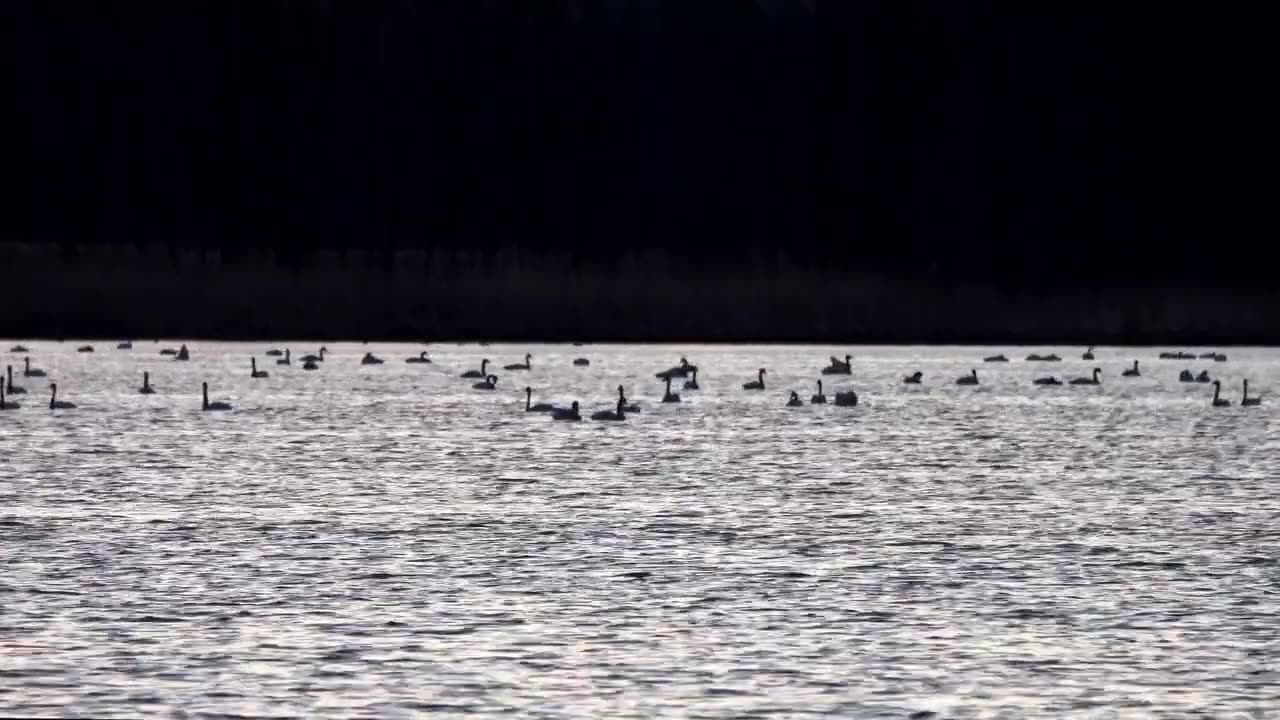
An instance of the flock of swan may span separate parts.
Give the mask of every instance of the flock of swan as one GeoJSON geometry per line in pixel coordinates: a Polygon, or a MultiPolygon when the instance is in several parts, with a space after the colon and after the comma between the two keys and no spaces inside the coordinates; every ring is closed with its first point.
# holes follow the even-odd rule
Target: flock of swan
{"type": "MultiPolygon", "coordinates": [[[[683,380],[681,390],[698,391],[698,368],[682,356],[679,363],[654,375],[665,383],[661,403],[680,403],[682,397],[672,390],[672,380],[683,380]]],[[[578,400],[567,406],[533,402],[533,389],[525,386],[525,412],[548,414],[557,421],[582,421],[578,400]]],[[[613,409],[594,412],[589,418],[598,421],[624,421],[629,413],[639,412],[641,408],[627,399],[623,385],[619,385],[613,409]]],[[[0,410],[14,410],[22,407],[8,397],[28,393],[25,388],[14,383],[13,365],[9,365],[0,381],[0,410]]],[[[471,387],[476,390],[492,391],[497,388],[499,377],[489,372],[489,359],[483,359],[479,368],[460,373],[460,378],[477,380],[471,387]]],[[[1215,387],[1211,407],[1231,407],[1231,401],[1221,396],[1221,382],[1210,378],[1207,370],[1195,375],[1184,369],[1178,377],[1181,382],[1211,384],[1215,387]]],[[[832,356],[829,365],[821,369],[821,375],[852,375],[852,355],[845,355],[843,359],[832,356]]],[[[210,401],[208,382],[202,382],[202,412],[229,411],[232,407],[228,402],[210,401]]],[[[321,347],[318,352],[297,358],[303,370],[317,371],[325,361],[326,348],[321,347]]],[[[1218,353],[1194,354],[1180,352],[1159,354],[1161,359],[1210,359],[1216,362],[1226,362],[1226,356],[1218,353]]],[[[1070,379],[1065,384],[1075,386],[1101,386],[1102,369],[1094,367],[1090,375],[1070,379]]],[[[58,398],[58,385],[50,382],[49,410],[72,410],[76,404],[58,398]]],[[[858,395],[853,389],[835,392],[832,404],[845,407],[858,406],[858,395]]],[[[743,391],[766,391],[767,368],[759,368],[756,380],[742,384],[743,391]]],[[[290,350],[270,349],[264,355],[276,358],[277,366],[292,366],[295,362],[290,350]]],[[[190,359],[190,350],[184,345],[177,349],[167,348],[159,353],[181,362],[190,359]]],[[[23,378],[46,378],[46,372],[31,365],[30,357],[23,357],[23,378]]],[[[532,370],[532,354],[526,354],[521,362],[504,365],[504,370],[514,372],[532,370]]],[[[1249,397],[1247,378],[1243,383],[1240,406],[1261,406],[1261,396],[1249,397]]],[[[982,384],[974,368],[970,373],[954,379],[955,385],[972,386],[982,384]]],[[[269,377],[268,371],[259,368],[256,357],[250,357],[249,376],[255,380],[269,377]]],[[[1032,383],[1041,387],[1064,385],[1054,374],[1033,378],[1032,383]]],[[[809,404],[828,404],[822,381],[817,379],[817,392],[809,399],[809,404]]],[[[426,350],[405,359],[408,364],[429,364],[433,362],[426,350]]],[[[142,394],[153,394],[157,391],[150,383],[150,372],[143,372],[142,384],[137,391],[142,394]]],[[[1056,362],[1062,359],[1056,355],[1031,354],[1025,359],[1030,362],[1056,362]]],[[[904,384],[917,385],[923,383],[923,372],[915,371],[901,379],[904,384]]],[[[1134,359],[1132,367],[1123,371],[1121,378],[1141,377],[1139,361],[1134,359]]],[[[805,404],[797,391],[790,391],[785,407],[797,407],[805,404]]],[[[361,365],[382,365],[384,360],[366,352],[361,361],[361,365]]],[[[10,353],[26,355],[30,350],[18,344],[10,349],[10,353]]],[[[1009,362],[1003,354],[984,358],[985,362],[1009,362]]],[[[575,367],[590,366],[589,358],[573,359],[575,367]]],[[[117,343],[117,350],[133,350],[132,341],[117,343]]],[[[1091,346],[1081,357],[1085,360],[1094,360],[1094,354],[1091,346]]],[[[94,347],[86,345],[78,348],[78,352],[94,352],[94,347]]]]}

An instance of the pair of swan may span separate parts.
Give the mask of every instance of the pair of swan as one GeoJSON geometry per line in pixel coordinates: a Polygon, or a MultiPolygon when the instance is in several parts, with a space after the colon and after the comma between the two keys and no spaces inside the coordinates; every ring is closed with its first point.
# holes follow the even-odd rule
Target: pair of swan
{"type": "Polygon", "coordinates": [[[1193,376],[1190,371],[1185,369],[1179,373],[1179,382],[1211,383],[1211,379],[1207,371],[1208,370],[1203,370],[1198,374],[1193,376]]]}
{"type": "MultiPolygon", "coordinates": [[[[853,391],[837,391],[835,398],[835,404],[838,406],[856,406],[858,401],[857,393],[853,391]]],[[[817,392],[810,398],[810,404],[827,404],[827,396],[824,394],[822,380],[816,381],[817,387],[817,392]]],[[[793,407],[797,406],[799,399],[798,393],[793,391],[791,394],[792,400],[788,401],[787,406],[793,407]]]]}
{"type": "MultiPolygon", "coordinates": [[[[1078,377],[1069,381],[1069,385],[1100,385],[1099,375],[1102,371],[1098,368],[1094,368],[1091,377],[1078,377]]],[[[1045,386],[1058,386],[1064,384],[1054,376],[1047,377],[1037,378],[1032,382],[1036,385],[1045,386]]]]}
{"type": "Polygon", "coordinates": [[[830,356],[830,365],[822,369],[821,373],[825,375],[838,374],[851,375],[851,355],[845,354],[843,362],[834,356],[830,356]]]}
{"type": "Polygon", "coordinates": [[[910,375],[904,376],[903,381],[904,384],[921,384],[922,378],[922,371],[915,371],[910,375]]]}
{"type": "Polygon", "coordinates": [[[1026,356],[1026,361],[1037,362],[1056,362],[1061,361],[1061,358],[1055,354],[1045,355],[1033,354],[1026,356]]]}
{"type": "MultiPolygon", "coordinates": [[[[617,402],[615,410],[611,411],[606,410],[593,413],[591,419],[597,421],[622,421],[626,419],[625,410],[625,401],[620,398],[617,402]]],[[[550,411],[553,420],[562,421],[581,421],[579,402],[574,401],[569,408],[555,408],[550,411]]]]}
{"type": "MultiPolygon", "coordinates": [[[[1260,406],[1262,398],[1258,396],[1252,398],[1248,396],[1248,379],[1243,380],[1243,389],[1242,398],[1240,404],[1243,407],[1253,407],[1260,406]]],[[[1220,397],[1221,382],[1216,379],[1213,383],[1215,389],[1212,404],[1213,407],[1227,407],[1231,405],[1230,401],[1220,397]]]]}
{"type": "MultiPolygon", "coordinates": [[[[51,395],[49,406],[50,410],[61,409],[76,409],[75,404],[65,401],[57,399],[57,387],[56,383],[50,383],[51,395]]],[[[14,410],[22,408],[20,404],[7,400],[5,392],[4,383],[0,383],[0,411],[7,410],[14,410]]]]}

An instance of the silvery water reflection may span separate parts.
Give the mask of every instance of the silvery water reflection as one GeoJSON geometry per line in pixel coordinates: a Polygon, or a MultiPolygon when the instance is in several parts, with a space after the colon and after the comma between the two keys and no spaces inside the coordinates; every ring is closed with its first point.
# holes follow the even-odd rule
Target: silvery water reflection
{"type": "MultiPolygon", "coordinates": [[[[1208,368],[1237,402],[1242,378],[1263,394],[1280,384],[1280,352],[1229,348],[1230,362],[1156,361],[1156,349],[1097,349],[1097,362],[1080,361],[1080,348],[1043,348],[1067,359],[1050,365],[1024,363],[1017,348],[853,348],[853,377],[824,376],[828,397],[847,386],[862,396],[858,408],[783,407],[791,389],[807,400],[834,347],[433,345],[432,364],[405,364],[421,346],[336,343],[320,371],[280,367],[262,354],[270,345],[191,342],[191,362],[172,362],[146,341],[128,353],[102,341],[91,355],[65,343],[25,342],[77,411],[48,412],[47,380],[14,378],[30,390],[21,409],[0,416],[3,464],[0,476],[0,714],[129,717],[186,713],[282,717],[396,717],[447,711],[567,717],[790,717],[807,712],[876,717],[1168,716],[1211,708],[1217,717],[1275,707],[1279,590],[1276,407],[1210,409],[1211,387],[1176,382],[1178,370],[1208,368]],[[526,383],[540,400],[608,410],[620,383],[643,409],[622,424],[565,424],[522,412],[526,383]],[[656,373],[683,355],[700,366],[700,390],[664,406],[656,373]],[[531,372],[498,371],[498,390],[479,392],[458,375],[481,361],[518,362],[532,352],[531,372]],[[1104,370],[1102,387],[1034,388],[1033,375],[1084,376],[1095,364],[1104,370]],[[201,380],[236,410],[216,415],[199,412],[201,380]],[[759,366],[768,368],[765,392],[742,391],[759,366]],[[1142,378],[1119,378],[1134,357],[1144,360],[1142,378]],[[977,388],[953,384],[973,367],[983,380],[977,388]],[[999,366],[976,361],[999,350],[1015,360],[999,366]],[[358,364],[367,349],[388,361],[380,367],[358,364]],[[902,374],[923,370],[922,386],[902,385],[902,374]],[[250,354],[271,377],[249,379],[250,354]],[[138,395],[144,369],[159,393],[138,395]]],[[[320,345],[293,343],[294,358],[320,345]]]]}

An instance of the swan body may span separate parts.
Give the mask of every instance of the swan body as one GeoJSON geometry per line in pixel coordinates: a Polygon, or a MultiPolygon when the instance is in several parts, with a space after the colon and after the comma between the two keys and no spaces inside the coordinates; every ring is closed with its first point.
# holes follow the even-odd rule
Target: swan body
{"type": "Polygon", "coordinates": [[[1227,407],[1231,405],[1230,401],[1227,400],[1220,397],[1220,381],[1214,381],[1213,383],[1215,390],[1212,402],[1212,407],[1227,407]]]}
{"type": "Polygon", "coordinates": [[[366,353],[361,360],[361,365],[379,365],[384,363],[383,359],[378,358],[371,353],[366,353]]]}
{"type": "Polygon", "coordinates": [[[29,352],[28,348],[22,345],[16,345],[10,348],[10,353],[25,353],[29,352]]]}
{"type": "Polygon", "coordinates": [[[302,369],[306,371],[311,371],[318,370],[319,366],[317,362],[313,360],[307,360],[303,362],[302,369]]]}
{"type": "Polygon", "coordinates": [[[683,383],[683,389],[688,390],[700,390],[697,380],[697,371],[695,368],[690,375],[692,375],[691,379],[687,380],[683,383]]]}
{"type": "Polygon", "coordinates": [[[1093,360],[1095,359],[1093,351],[1095,346],[1090,346],[1082,356],[1082,360],[1093,360]]]}
{"type": "MultiPolygon", "coordinates": [[[[13,385],[13,369],[11,365],[6,368],[7,389],[7,393],[11,395],[26,394],[26,389],[22,387],[13,385]]],[[[0,384],[4,384],[2,381],[0,384]]]]}
{"type": "Polygon", "coordinates": [[[57,383],[50,383],[51,395],[49,406],[50,410],[59,409],[75,409],[76,405],[70,402],[57,400],[57,383]]]}
{"type": "Polygon", "coordinates": [[[667,377],[665,380],[665,389],[662,401],[664,403],[677,403],[681,402],[680,394],[675,394],[671,392],[671,378],[667,377]]]}
{"type": "Polygon", "coordinates": [[[31,368],[29,358],[24,358],[24,377],[46,377],[45,371],[31,368]]]}
{"type": "Polygon", "coordinates": [[[616,409],[612,411],[606,410],[593,413],[591,419],[597,421],[622,421],[626,419],[624,411],[625,400],[620,398],[617,402],[616,409]]]}
{"type": "Polygon", "coordinates": [[[207,382],[202,382],[202,411],[208,412],[215,411],[229,411],[233,407],[228,403],[219,401],[210,403],[208,393],[208,386],[207,382]]]}
{"type": "Polygon", "coordinates": [[[162,350],[158,353],[162,356],[176,356],[178,353],[177,349],[167,348],[162,350]]]}
{"type": "Polygon", "coordinates": [[[573,366],[589,366],[591,361],[587,358],[577,358],[573,360],[573,366]]]}
{"type": "Polygon", "coordinates": [[[817,393],[811,397],[810,404],[827,404],[827,399],[823,392],[822,382],[819,378],[817,382],[817,393]]]}
{"type": "Polygon", "coordinates": [[[527,370],[531,370],[531,354],[525,354],[525,363],[516,363],[505,365],[503,369],[512,371],[527,370]]]}
{"type": "Polygon", "coordinates": [[[1032,382],[1037,385],[1048,386],[1054,386],[1063,384],[1056,377],[1051,376],[1047,377],[1037,378],[1032,382]]]}
{"type": "Polygon", "coordinates": [[[117,343],[116,347],[117,350],[129,350],[133,349],[133,345],[132,341],[125,341],[117,343]]]}
{"type": "Polygon", "coordinates": [[[284,355],[284,352],[279,349],[270,349],[263,354],[268,357],[279,357],[284,355]]]}
{"type": "Polygon", "coordinates": [[[766,373],[766,369],[761,367],[758,371],[758,376],[757,380],[743,384],[743,390],[764,390],[765,386],[764,377],[766,373]]]}
{"type": "Polygon", "coordinates": [[[790,397],[786,404],[787,407],[799,407],[803,406],[803,402],[801,401],[799,396],[797,392],[793,391],[790,393],[790,397]]]}
{"type": "Polygon", "coordinates": [[[838,374],[851,375],[851,355],[846,355],[843,361],[833,356],[830,357],[830,365],[822,369],[821,373],[825,375],[838,374]]]}
{"type": "Polygon", "coordinates": [[[1253,406],[1260,406],[1262,398],[1260,396],[1252,398],[1248,396],[1248,381],[1247,379],[1243,381],[1243,392],[1240,404],[1242,407],[1253,406]]]}
{"type": "Polygon", "coordinates": [[[92,345],[85,345],[77,348],[77,352],[84,353],[91,353],[95,351],[92,345]]]}
{"type": "Polygon", "coordinates": [[[904,384],[921,384],[922,376],[922,372],[916,370],[912,375],[904,376],[903,381],[904,384]]]}
{"type": "Polygon", "coordinates": [[[532,391],[531,387],[525,387],[526,397],[526,412],[550,412],[556,409],[554,405],[547,403],[532,404],[531,399],[532,395],[532,391]]]}
{"type": "Polygon", "coordinates": [[[417,364],[432,363],[432,360],[427,357],[427,351],[423,351],[416,357],[410,357],[405,360],[406,363],[417,364]]]}
{"type": "Polygon", "coordinates": [[[835,406],[852,407],[858,405],[858,396],[856,392],[849,390],[851,391],[840,391],[835,394],[835,406]]]}
{"type": "Polygon", "coordinates": [[[283,358],[277,360],[276,363],[277,365],[286,366],[291,365],[291,357],[290,350],[286,349],[283,353],[283,358]]]}
{"type": "Polygon", "coordinates": [[[1091,377],[1081,377],[1073,378],[1070,382],[1071,385],[1100,385],[1099,375],[1102,371],[1098,368],[1094,368],[1091,377]]]}
{"type": "Polygon", "coordinates": [[[1008,358],[1002,354],[999,355],[991,356],[984,358],[984,362],[1008,362],[1008,358]]]}
{"type": "Polygon", "coordinates": [[[958,385],[979,385],[979,380],[975,369],[972,369],[970,375],[962,376],[954,382],[958,385]]]}
{"type": "Polygon", "coordinates": [[[267,371],[263,370],[258,370],[256,366],[256,357],[251,357],[251,377],[256,379],[267,378],[269,375],[267,371]]]}
{"type": "Polygon", "coordinates": [[[484,381],[473,384],[473,389],[488,390],[493,390],[496,388],[497,376],[489,375],[484,381]]]}
{"type": "Polygon", "coordinates": [[[490,361],[487,359],[482,359],[480,370],[469,370],[461,374],[461,378],[483,378],[487,377],[487,365],[490,361]]]}
{"type": "Polygon", "coordinates": [[[6,401],[5,394],[4,383],[0,382],[0,411],[9,410],[20,409],[21,406],[17,403],[6,401]]]}
{"type": "Polygon", "coordinates": [[[1139,365],[1139,361],[1135,359],[1133,362],[1133,367],[1122,372],[1122,377],[1136,377],[1140,376],[1139,365]]]}
{"type": "Polygon", "coordinates": [[[155,389],[149,384],[149,372],[144,372],[143,384],[139,390],[139,394],[155,394],[155,389]]]}
{"type": "Polygon", "coordinates": [[[574,400],[569,408],[556,408],[551,410],[551,416],[553,420],[562,421],[578,421],[582,419],[579,413],[579,402],[574,400]]]}

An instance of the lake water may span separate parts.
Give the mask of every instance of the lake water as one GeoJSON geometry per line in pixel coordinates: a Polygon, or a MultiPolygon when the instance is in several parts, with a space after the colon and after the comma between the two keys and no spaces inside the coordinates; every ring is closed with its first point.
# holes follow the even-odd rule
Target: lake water
{"type": "MultiPolygon", "coordinates": [[[[576,718],[939,717],[1269,717],[1280,705],[1280,446],[1275,397],[1256,408],[1238,407],[1241,379],[1265,395],[1280,385],[1280,350],[1228,348],[1229,361],[1158,361],[1156,348],[1098,349],[1096,363],[1080,360],[1081,348],[431,345],[432,365],[405,364],[423,346],[334,343],[320,371],[279,367],[262,352],[273,345],[190,342],[191,362],[171,362],[150,342],[78,355],[76,344],[30,341],[31,358],[79,409],[50,412],[46,379],[21,377],[21,355],[4,354],[29,392],[0,424],[0,716],[385,718],[474,714],[576,718]],[[562,423],[523,410],[526,383],[537,401],[581,401],[584,412],[611,408],[618,383],[643,410],[623,423],[562,423]],[[853,376],[826,376],[826,390],[857,389],[860,405],[783,407],[790,389],[808,399],[829,355],[853,353],[853,376]],[[666,406],[655,374],[683,356],[700,367],[700,390],[666,406]],[[533,353],[531,372],[497,371],[498,390],[483,392],[457,376],[481,361],[515,362],[533,353]],[[1176,382],[1182,368],[1210,370],[1236,406],[1211,409],[1212,386],[1176,382]],[[1104,370],[1101,387],[1034,387],[1032,376],[1085,376],[1094,365],[1104,370]],[[200,413],[200,381],[234,411],[200,413]],[[763,393],[741,390],[761,366],[769,369],[763,393]],[[1062,363],[1023,363],[1031,351],[1059,353],[1062,363]],[[137,395],[143,370],[150,370],[156,395],[137,395]],[[953,384],[973,367],[983,382],[975,388],[953,384]],[[385,366],[360,366],[366,349],[386,358],[385,366]],[[1136,358],[1143,361],[1140,379],[1118,376],[1136,358]],[[252,353],[270,378],[247,377],[252,353]],[[920,386],[901,385],[903,373],[922,370],[920,386]],[[1014,362],[983,364],[996,351],[1014,362]]],[[[319,345],[294,343],[294,358],[319,345]]]]}

